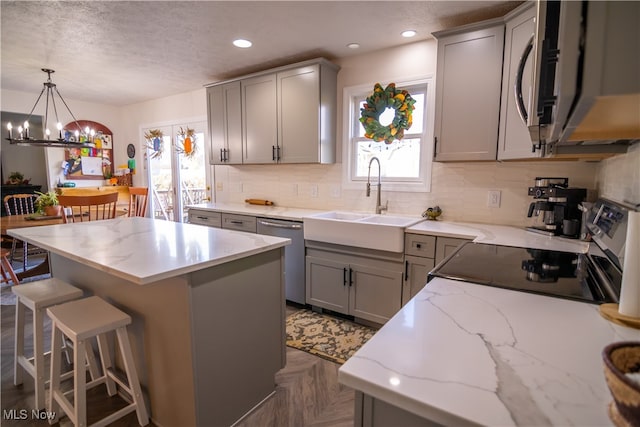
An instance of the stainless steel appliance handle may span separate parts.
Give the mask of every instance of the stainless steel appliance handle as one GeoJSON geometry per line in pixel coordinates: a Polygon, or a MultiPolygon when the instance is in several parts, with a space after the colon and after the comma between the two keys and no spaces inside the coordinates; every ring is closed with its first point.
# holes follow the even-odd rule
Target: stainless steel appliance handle
{"type": "Polygon", "coordinates": [[[525,126],[528,122],[528,113],[525,106],[523,97],[522,88],[522,83],[524,70],[526,62],[533,48],[533,46],[535,35],[532,35],[524,50],[519,62],[516,75],[515,85],[514,92],[517,110],[519,115],[525,126]]]}
{"type": "Polygon", "coordinates": [[[302,225],[298,224],[286,224],[278,223],[262,220],[258,220],[258,223],[265,226],[284,229],[289,229],[298,230],[302,229],[302,225]]]}

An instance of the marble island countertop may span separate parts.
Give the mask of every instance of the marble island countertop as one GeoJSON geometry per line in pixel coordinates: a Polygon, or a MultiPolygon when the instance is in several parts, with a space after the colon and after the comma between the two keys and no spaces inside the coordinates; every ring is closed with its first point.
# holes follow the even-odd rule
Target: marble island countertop
{"type": "Polygon", "coordinates": [[[289,239],[173,222],[134,217],[122,217],[110,220],[11,229],[7,232],[12,236],[28,242],[55,253],[141,285],[192,272],[291,244],[289,239]]]}
{"type": "Polygon", "coordinates": [[[339,381],[343,384],[427,419],[446,425],[456,425],[474,423],[485,425],[610,425],[606,407],[612,399],[604,379],[601,352],[611,342],[626,340],[640,340],[640,331],[611,323],[600,316],[595,305],[444,279],[434,279],[409,302],[354,355],[339,369],[339,381]]]}

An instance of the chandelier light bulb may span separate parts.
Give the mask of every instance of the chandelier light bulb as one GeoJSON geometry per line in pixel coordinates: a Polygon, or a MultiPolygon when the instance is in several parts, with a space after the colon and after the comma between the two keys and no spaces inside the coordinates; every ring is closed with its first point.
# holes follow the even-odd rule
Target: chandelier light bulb
{"type": "Polygon", "coordinates": [[[10,122],[7,124],[8,134],[8,138],[11,139],[12,137],[12,125],[10,122]]]}
{"type": "Polygon", "coordinates": [[[59,131],[59,136],[58,136],[60,140],[64,139],[62,137],[62,125],[59,121],[57,124],[58,133],[59,131]]]}
{"type": "Polygon", "coordinates": [[[24,138],[27,139],[29,138],[29,125],[28,121],[25,121],[24,124],[24,138]]]}
{"type": "Polygon", "coordinates": [[[46,128],[45,133],[47,139],[49,139],[50,135],[50,131],[49,128],[46,128]]]}

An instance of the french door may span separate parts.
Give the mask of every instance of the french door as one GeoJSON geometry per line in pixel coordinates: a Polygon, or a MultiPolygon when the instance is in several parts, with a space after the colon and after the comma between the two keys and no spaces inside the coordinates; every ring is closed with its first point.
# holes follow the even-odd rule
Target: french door
{"type": "Polygon", "coordinates": [[[187,215],[187,206],[205,202],[210,200],[210,169],[206,160],[205,145],[205,136],[206,122],[199,122],[156,127],[143,129],[143,133],[145,137],[148,178],[150,195],[149,204],[152,218],[180,222],[185,222],[187,215]]]}

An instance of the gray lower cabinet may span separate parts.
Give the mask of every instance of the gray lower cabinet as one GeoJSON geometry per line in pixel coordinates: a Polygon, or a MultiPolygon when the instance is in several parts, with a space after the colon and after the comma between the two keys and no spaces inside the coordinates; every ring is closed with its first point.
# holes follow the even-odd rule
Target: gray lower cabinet
{"type": "Polygon", "coordinates": [[[437,237],[436,243],[436,247],[435,264],[437,265],[447,257],[454,251],[462,244],[471,240],[469,239],[453,238],[445,237],[437,237]]]}
{"type": "Polygon", "coordinates": [[[306,302],[311,305],[384,325],[401,307],[402,291],[402,254],[400,254],[307,241],[306,270],[306,302]]]}
{"type": "Polygon", "coordinates": [[[202,210],[190,208],[188,211],[188,223],[195,224],[204,225],[217,228],[222,228],[222,214],[218,212],[214,212],[206,210],[202,210]]]}
{"type": "Polygon", "coordinates": [[[356,391],[355,406],[355,427],[428,427],[441,426],[439,424],[421,417],[412,413],[358,391],[356,391]]]}
{"type": "Polygon", "coordinates": [[[193,224],[206,225],[211,227],[244,231],[253,233],[257,233],[257,220],[255,216],[224,213],[190,208],[188,212],[188,221],[193,224]]]}
{"type": "Polygon", "coordinates": [[[470,240],[468,239],[458,238],[440,237],[410,233],[406,233],[405,236],[404,276],[403,281],[402,305],[406,304],[413,297],[426,285],[429,272],[440,262],[452,253],[461,244],[470,240]]]}

